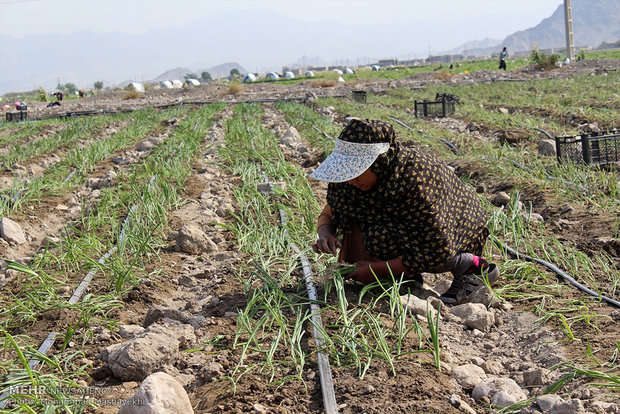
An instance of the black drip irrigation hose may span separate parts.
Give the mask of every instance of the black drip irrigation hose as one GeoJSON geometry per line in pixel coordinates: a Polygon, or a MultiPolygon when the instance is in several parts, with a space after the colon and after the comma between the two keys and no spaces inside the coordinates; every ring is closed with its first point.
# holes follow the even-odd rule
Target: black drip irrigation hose
{"type": "MultiPolygon", "coordinates": [[[[572,186],[583,192],[587,194],[591,191],[584,187],[569,181],[560,179],[551,175],[545,174],[545,178],[550,180],[562,182],[567,185],[572,186]]],[[[460,152],[455,145],[448,141],[442,138],[433,137],[425,134],[420,134],[433,138],[438,139],[443,142],[450,147],[450,148],[456,155],[460,155],[460,152]]],[[[502,156],[502,157],[515,166],[522,169],[531,172],[535,171],[517,162],[502,156]]],[[[393,120],[399,124],[412,132],[416,132],[415,130],[398,119],[393,117],[389,117],[393,120]]],[[[535,128],[548,136],[552,139],[549,133],[539,128],[535,128]]]]}
{"type": "Polygon", "coordinates": [[[551,136],[548,132],[543,129],[539,128],[533,128],[536,130],[546,135],[549,139],[554,140],[555,140],[555,138],[551,136]]]}
{"type": "Polygon", "coordinates": [[[523,254],[510,247],[495,238],[493,240],[499,247],[503,249],[511,255],[519,259],[523,258],[523,259],[543,265],[550,269],[562,278],[579,289],[601,300],[603,300],[617,307],[620,307],[620,302],[600,294],[579,283],[572,277],[552,263],[523,254]]]}
{"type": "MultiPolygon", "coordinates": [[[[450,142],[442,138],[437,137],[433,137],[425,134],[420,134],[434,139],[435,139],[439,140],[445,144],[452,150],[454,154],[459,155],[460,155],[460,152],[456,146],[450,142]]],[[[389,118],[393,120],[396,122],[400,125],[412,132],[418,132],[400,120],[396,118],[392,117],[389,118]]]]}
{"type": "MultiPolygon", "coordinates": [[[[319,306],[316,302],[317,298],[316,288],[312,276],[312,272],[310,264],[307,258],[302,252],[297,245],[291,242],[290,245],[293,250],[299,257],[301,263],[309,299],[312,301],[310,305],[312,313],[311,318],[315,343],[317,350],[317,358],[319,369],[321,387],[325,411],[326,414],[331,414],[338,413],[338,409],[335,397],[334,385],[328,356],[322,349],[325,342],[323,334],[323,326],[319,306]]],[[[286,213],[280,208],[281,223],[284,228],[287,223],[286,213]]],[[[289,232],[285,229],[285,233],[289,232]]]]}
{"type": "MultiPolygon", "coordinates": [[[[268,103],[285,102],[304,101],[307,97],[285,97],[283,98],[273,98],[253,99],[241,101],[208,100],[202,101],[186,101],[164,104],[153,105],[148,107],[119,110],[97,110],[75,111],[66,112],[52,115],[44,115],[28,118],[29,121],[34,121],[61,118],[71,118],[80,116],[95,115],[106,115],[132,112],[151,108],[156,109],[166,109],[176,106],[181,107],[184,105],[207,105],[215,103],[236,104],[244,103],[248,104],[255,103],[268,103]]],[[[318,98],[344,98],[349,96],[346,94],[340,94],[338,95],[322,95],[316,97],[318,98]]]]}
{"type": "Polygon", "coordinates": [[[327,138],[332,140],[333,142],[335,139],[335,138],[327,133],[323,131],[315,125],[313,125],[313,128],[317,131],[323,135],[327,138]]]}
{"type": "MultiPolygon", "coordinates": [[[[587,194],[590,192],[587,188],[566,180],[560,179],[556,177],[546,174],[545,173],[545,178],[549,179],[550,180],[562,182],[567,185],[572,186],[587,194]]],[[[501,158],[503,158],[515,166],[519,168],[530,172],[534,172],[534,170],[524,166],[521,164],[517,162],[502,156],[501,158]]]]}
{"type": "MultiPolygon", "coordinates": [[[[299,257],[301,263],[308,296],[311,301],[311,319],[313,330],[313,334],[317,351],[317,356],[320,380],[324,407],[326,414],[338,414],[338,409],[335,394],[333,380],[328,356],[322,348],[325,342],[324,331],[320,312],[321,310],[317,303],[317,295],[310,263],[306,257],[296,244],[288,242],[292,249],[299,257]]],[[[280,221],[285,236],[288,238],[287,221],[286,213],[283,209],[279,209],[280,221]]],[[[268,186],[269,190],[268,192],[272,192],[272,184],[264,173],[265,182],[268,186]]]]}

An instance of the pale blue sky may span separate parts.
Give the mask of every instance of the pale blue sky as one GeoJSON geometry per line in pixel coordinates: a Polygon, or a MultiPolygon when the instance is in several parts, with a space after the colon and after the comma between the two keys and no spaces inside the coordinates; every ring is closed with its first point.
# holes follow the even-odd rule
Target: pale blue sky
{"type": "Polygon", "coordinates": [[[523,30],[536,25],[562,4],[562,0],[307,0],[93,0],[0,0],[0,35],[21,37],[32,34],[61,33],[89,30],[99,33],[119,32],[136,34],[159,28],[178,27],[204,17],[235,10],[272,10],[284,15],[310,21],[334,20],[345,24],[368,23],[413,22],[421,21],[452,25],[452,29],[468,35],[464,41],[471,40],[469,33],[475,28],[484,27],[484,37],[502,38],[518,30],[523,30]]]}

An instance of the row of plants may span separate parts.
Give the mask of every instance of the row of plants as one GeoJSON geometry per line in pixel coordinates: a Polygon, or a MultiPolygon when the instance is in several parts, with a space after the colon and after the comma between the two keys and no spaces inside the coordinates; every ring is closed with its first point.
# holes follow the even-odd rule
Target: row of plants
{"type": "MultiPolygon", "coordinates": [[[[46,170],[39,176],[31,177],[28,181],[15,179],[9,188],[1,192],[0,203],[0,214],[9,214],[20,209],[26,203],[42,200],[45,196],[63,189],[68,189],[83,181],[87,175],[93,171],[100,161],[107,159],[115,152],[128,148],[141,139],[155,133],[163,127],[159,124],[177,111],[173,109],[160,112],[153,112],[148,110],[136,111],[130,116],[125,114],[112,116],[113,121],[123,120],[127,123],[121,130],[108,136],[90,139],[87,146],[80,148],[75,145],[68,152],[64,153],[61,160],[46,170]]],[[[50,136],[49,141],[52,145],[65,141],[62,137],[69,136],[72,141],[86,137],[90,135],[97,136],[97,130],[107,123],[102,116],[94,125],[85,119],[69,128],[62,130],[71,132],[60,137],[54,135],[50,136]],[[84,122],[91,126],[86,128],[84,122]]],[[[48,149],[46,153],[52,152],[57,146],[52,149],[48,149]]]]}
{"type": "Polygon", "coordinates": [[[87,378],[86,373],[89,366],[80,350],[92,340],[92,326],[106,326],[113,329],[118,322],[109,318],[110,311],[122,305],[121,298],[143,278],[157,276],[146,272],[147,264],[157,260],[157,252],[163,246],[167,228],[167,212],[180,206],[184,180],[191,172],[192,161],[201,149],[203,139],[224,105],[212,105],[193,112],[178,108],[161,113],[152,111],[145,116],[185,116],[171,135],[138,164],[122,172],[116,186],[104,189],[98,202],[70,227],[60,242],[39,253],[29,262],[27,267],[14,265],[15,269],[21,272],[14,291],[6,292],[0,314],[5,341],[5,349],[0,367],[5,375],[1,391],[14,401],[10,412],[80,412],[81,408],[72,401],[71,396],[61,392],[50,395],[33,392],[43,386],[48,390],[77,389],[77,380],[87,378]],[[59,331],[57,336],[62,344],[51,349],[52,355],[43,355],[35,349],[42,338],[31,338],[28,333],[37,322],[40,315],[52,309],[65,309],[75,315],[68,327],[59,331]],[[75,286],[89,269],[98,271],[82,300],[74,304],[68,302],[67,286],[75,286]],[[43,367],[39,370],[32,369],[27,365],[30,358],[39,361],[43,367]],[[113,252],[104,263],[98,263],[98,258],[111,251],[113,252]],[[79,347],[67,347],[70,342],[79,343],[79,347]]]}
{"type": "MultiPolygon", "coordinates": [[[[238,357],[238,363],[227,378],[233,390],[249,373],[264,375],[274,387],[295,381],[307,389],[307,373],[310,366],[316,369],[316,349],[306,345],[312,324],[309,303],[299,268],[298,257],[290,245],[307,246],[314,236],[314,226],[320,207],[305,175],[299,167],[287,162],[278,145],[278,137],[261,125],[262,107],[243,104],[235,107],[234,116],[226,122],[226,143],[220,150],[227,171],[242,178],[242,185],[234,191],[239,211],[229,226],[237,238],[241,250],[247,252],[252,259],[245,268],[239,269],[238,278],[248,299],[245,307],[238,311],[236,335],[231,347],[238,357]],[[267,180],[285,182],[285,190],[274,185],[272,194],[261,194],[255,187],[267,180]],[[287,218],[285,227],[280,222],[281,210],[287,218]]],[[[334,267],[334,260],[318,256],[307,248],[302,250],[317,262],[317,272],[325,283],[320,285],[322,296],[319,301],[325,327],[320,327],[326,340],[320,350],[328,354],[336,370],[349,370],[362,377],[377,364],[386,364],[393,376],[400,370],[396,361],[416,354],[423,355],[422,360],[440,367],[438,336],[439,322],[429,313],[429,328],[423,327],[401,302],[400,293],[407,290],[406,282],[396,276],[390,281],[379,281],[365,288],[353,302],[347,292],[352,287],[334,267]]],[[[280,102],[276,107],[284,112],[293,125],[306,122],[309,130],[314,130],[315,121],[322,122],[311,110],[301,105],[280,102]]],[[[316,133],[310,141],[329,145],[324,136],[316,133]]]]}
{"type": "MultiPolygon", "coordinates": [[[[602,251],[594,257],[589,257],[574,244],[553,233],[543,224],[534,224],[521,215],[521,190],[536,194],[544,193],[552,201],[578,202],[600,212],[617,211],[617,179],[612,172],[594,169],[579,165],[557,165],[553,159],[551,163],[518,149],[464,138],[460,134],[422,119],[417,119],[397,108],[384,106],[373,101],[365,105],[346,100],[322,99],[317,103],[321,106],[334,106],[339,113],[387,120],[404,119],[419,132],[413,133],[394,122],[401,138],[412,139],[447,161],[474,167],[478,176],[492,177],[499,187],[508,182],[514,188],[511,201],[506,208],[498,209],[483,197],[483,201],[491,217],[489,222],[492,242],[487,243],[485,255],[498,259],[504,282],[494,291],[499,298],[522,304],[538,315],[541,323],[553,324],[563,331],[568,341],[583,344],[583,357],[579,362],[590,368],[601,368],[600,375],[609,379],[605,385],[613,390],[619,378],[614,373],[618,368],[617,356],[620,342],[610,348],[597,349],[599,363],[593,367],[588,339],[601,333],[599,326],[601,320],[610,321],[608,309],[599,299],[583,294],[575,294],[574,287],[558,281],[555,274],[535,264],[511,257],[495,241],[511,246],[522,253],[554,264],[594,291],[617,299],[620,276],[612,258],[602,251]],[[545,177],[550,173],[567,180],[584,184],[591,192],[585,193],[561,180],[550,181],[545,177]],[[528,166],[527,170],[517,168],[510,164],[500,163],[503,157],[518,159],[528,166]],[[443,137],[457,144],[460,154],[456,155],[436,137],[443,137]],[[576,337],[575,326],[581,327],[582,337],[576,337]]],[[[294,102],[280,106],[289,121],[300,129],[302,136],[322,136],[315,129],[323,117],[294,102]]],[[[580,368],[573,365],[564,368],[570,373],[577,372],[580,368]]],[[[617,238],[620,230],[616,219],[614,230],[617,238]]],[[[528,211],[532,207],[526,204],[528,211]]],[[[467,176],[462,178],[471,181],[467,176]]]]}

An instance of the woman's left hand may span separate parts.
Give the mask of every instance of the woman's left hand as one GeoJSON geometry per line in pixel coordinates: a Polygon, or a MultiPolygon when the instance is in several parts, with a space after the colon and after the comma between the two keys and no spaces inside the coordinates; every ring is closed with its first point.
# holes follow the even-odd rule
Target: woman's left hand
{"type": "Polygon", "coordinates": [[[380,261],[360,261],[356,263],[357,268],[352,272],[347,275],[347,278],[353,279],[364,284],[368,284],[375,281],[375,274],[378,278],[382,276],[381,267],[385,267],[385,263],[380,261]]]}

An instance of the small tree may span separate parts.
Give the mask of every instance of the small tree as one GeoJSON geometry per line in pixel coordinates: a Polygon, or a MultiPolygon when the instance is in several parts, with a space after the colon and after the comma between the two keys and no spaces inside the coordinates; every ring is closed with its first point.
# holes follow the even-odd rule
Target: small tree
{"type": "Polygon", "coordinates": [[[201,73],[201,79],[204,81],[211,81],[212,79],[212,78],[209,72],[204,71],[204,72],[201,73]]]}
{"type": "Polygon", "coordinates": [[[62,84],[59,82],[56,87],[56,90],[61,91],[63,91],[65,89],[63,84],[62,84]]]}
{"type": "Polygon", "coordinates": [[[547,70],[555,68],[555,64],[560,60],[560,56],[557,54],[552,54],[548,55],[538,49],[538,47],[534,47],[530,54],[530,60],[537,65],[538,68],[547,70]]]}
{"type": "Polygon", "coordinates": [[[236,68],[232,68],[230,71],[230,75],[232,78],[239,77],[240,75],[240,73],[238,69],[236,68]]]}
{"type": "Polygon", "coordinates": [[[96,81],[94,84],[94,88],[97,90],[101,90],[103,87],[103,81],[96,81]]]}
{"type": "Polygon", "coordinates": [[[193,73],[189,73],[189,74],[184,75],[185,80],[192,79],[198,79],[198,76],[197,75],[193,73]]]}
{"type": "Polygon", "coordinates": [[[78,90],[78,89],[75,84],[71,83],[66,83],[64,86],[64,88],[68,93],[72,94],[78,90]]]}

